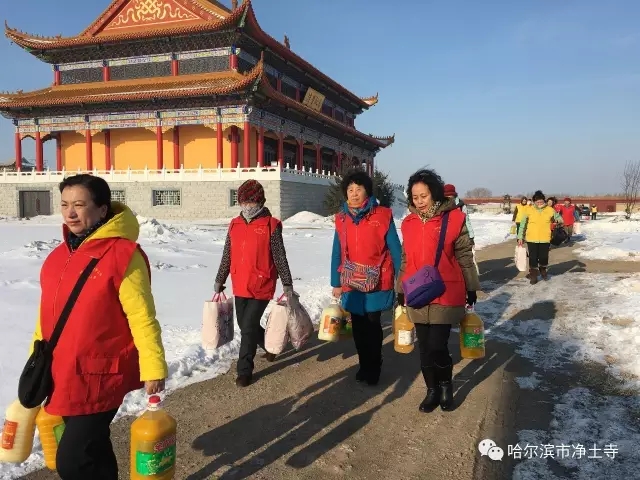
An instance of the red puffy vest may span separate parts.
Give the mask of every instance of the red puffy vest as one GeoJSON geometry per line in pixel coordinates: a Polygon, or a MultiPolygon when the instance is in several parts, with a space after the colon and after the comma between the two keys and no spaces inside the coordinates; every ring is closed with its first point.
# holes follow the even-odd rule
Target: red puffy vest
{"type": "MultiPolygon", "coordinates": [[[[417,214],[412,213],[405,218],[401,227],[403,239],[403,246],[406,258],[406,264],[402,281],[406,280],[414,274],[425,265],[434,265],[442,222],[442,215],[436,215],[424,223],[417,214]]],[[[455,257],[454,246],[465,222],[465,215],[459,208],[449,211],[449,219],[443,249],[438,267],[439,272],[446,286],[446,290],[444,294],[431,303],[445,306],[464,306],[466,302],[466,288],[462,270],[455,257]]]]}
{"type": "Polygon", "coordinates": [[[120,238],[107,238],[88,241],[80,246],[75,252],[71,252],[65,242],[52,251],[43,264],[40,277],[41,288],[40,321],[43,339],[49,339],[67,300],[80,275],[93,257],[100,259],[81,292],[54,350],[52,368],[54,391],[46,408],[48,413],[63,416],[85,415],[107,411],[119,408],[126,394],[141,387],[138,352],[134,344],[130,329],[119,299],[119,288],[132,257],[138,246],[135,242],[120,238]]]}
{"type": "MultiPolygon", "coordinates": [[[[381,265],[381,276],[378,291],[394,290],[394,268],[392,258],[386,243],[386,237],[392,218],[392,210],[386,207],[376,206],[368,214],[363,217],[357,226],[349,214],[341,213],[335,216],[335,225],[342,251],[342,263],[344,263],[345,254],[351,262],[372,266],[381,265]]],[[[342,286],[344,292],[350,291],[350,287],[342,286]]],[[[342,272],[342,264],[338,269],[342,272]]]]}
{"type": "Polygon", "coordinates": [[[563,205],[561,208],[561,213],[563,220],[564,225],[566,226],[570,226],[574,224],[575,222],[575,205],[571,205],[568,207],[563,205]]]}
{"type": "Polygon", "coordinates": [[[270,216],[260,217],[248,223],[240,216],[232,220],[229,229],[229,234],[231,242],[231,262],[230,271],[234,296],[264,300],[271,300],[274,296],[277,284],[278,275],[271,251],[271,236],[273,232],[282,222],[270,216]]]}

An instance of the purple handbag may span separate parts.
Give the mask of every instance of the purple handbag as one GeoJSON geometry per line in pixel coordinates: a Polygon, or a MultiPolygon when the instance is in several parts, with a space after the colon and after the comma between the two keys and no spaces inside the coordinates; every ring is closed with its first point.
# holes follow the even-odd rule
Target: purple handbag
{"type": "Polygon", "coordinates": [[[402,283],[406,306],[416,309],[420,309],[428,305],[445,292],[446,288],[445,284],[438,270],[439,262],[442,254],[448,223],[449,212],[448,211],[443,214],[439,240],[436,252],[435,262],[434,266],[427,265],[422,267],[414,274],[402,283]]]}

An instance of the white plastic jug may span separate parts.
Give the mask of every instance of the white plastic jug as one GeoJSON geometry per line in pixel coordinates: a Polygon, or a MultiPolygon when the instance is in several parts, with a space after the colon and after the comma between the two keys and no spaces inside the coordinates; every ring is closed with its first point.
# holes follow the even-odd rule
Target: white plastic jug
{"type": "Polygon", "coordinates": [[[341,327],[345,319],[345,312],[338,303],[338,299],[334,299],[331,304],[326,307],[321,314],[318,336],[319,340],[332,342],[336,342],[340,340],[340,333],[341,327]]]}
{"type": "Polygon", "coordinates": [[[523,272],[527,271],[527,252],[526,247],[517,245],[515,249],[514,261],[518,271],[523,272]]]}
{"type": "Polygon", "coordinates": [[[37,407],[32,409],[27,409],[20,404],[19,400],[15,400],[6,410],[4,426],[3,428],[0,447],[0,462],[17,463],[22,463],[29,457],[32,451],[36,426],[35,419],[41,407],[37,407]]]}

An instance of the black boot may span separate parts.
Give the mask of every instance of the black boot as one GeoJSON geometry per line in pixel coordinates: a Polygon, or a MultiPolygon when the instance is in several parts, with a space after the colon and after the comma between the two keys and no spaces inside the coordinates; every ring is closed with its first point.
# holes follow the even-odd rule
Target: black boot
{"type": "Polygon", "coordinates": [[[236,379],[236,386],[243,388],[248,386],[251,385],[252,381],[252,375],[239,375],[236,379]]]}
{"type": "Polygon", "coordinates": [[[529,274],[530,284],[533,285],[537,284],[538,280],[538,278],[539,270],[535,268],[531,268],[529,274]]]}
{"type": "Polygon", "coordinates": [[[443,367],[436,365],[436,376],[438,381],[440,393],[440,406],[443,411],[449,411],[453,409],[454,402],[453,395],[452,373],[453,365],[451,364],[443,367]]]}
{"type": "Polygon", "coordinates": [[[429,413],[431,412],[440,405],[440,401],[441,393],[437,383],[436,371],[434,366],[421,367],[424,380],[427,387],[427,394],[419,407],[419,411],[425,413],[429,413]]]}
{"type": "Polygon", "coordinates": [[[544,267],[540,266],[539,268],[540,274],[543,280],[548,280],[548,274],[547,267],[544,267]]]}

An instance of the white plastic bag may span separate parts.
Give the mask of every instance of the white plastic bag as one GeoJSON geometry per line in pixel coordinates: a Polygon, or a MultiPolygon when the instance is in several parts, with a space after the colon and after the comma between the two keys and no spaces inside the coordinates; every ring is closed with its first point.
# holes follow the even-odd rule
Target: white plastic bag
{"type": "Polygon", "coordinates": [[[579,222],[575,222],[573,228],[573,234],[576,235],[581,235],[581,223],[579,222]]]}
{"type": "Polygon", "coordinates": [[[515,252],[514,261],[517,268],[520,272],[525,272],[527,269],[527,251],[525,246],[516,245],[515,252]]]}
{"type": "Polygon", "coordinates": [[[274,303],[269,314],[265,331],[265,342],[264,349],[268,352],[277,355],[283,352],[289,340],[288,329],[288,315],[286,302],[282,302],[282,297],[276,302],[272,302],[274,303]]]}
{"type": "Polygon", "coordinates": [[[228,298],[223,293],[214,295],[213,300],[204,302],[202,328],[202,345],[205,350],[211,350],[216,349],[230,342],[234,336],[234,307],[233,298],[228,298]]]}
{"type": "Polygon", "coordinates": [[[304,307],[300,302],[296,302],[295,307],[291,306],[291,302],[287,301],[286,305],[288,317],[288,332],[291,343],[296,350],[300,350],[306,343],[314,332],[312,321],[308,313],[304,307]]]}

